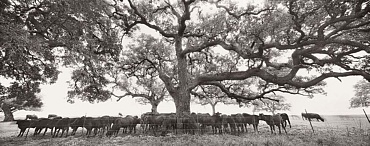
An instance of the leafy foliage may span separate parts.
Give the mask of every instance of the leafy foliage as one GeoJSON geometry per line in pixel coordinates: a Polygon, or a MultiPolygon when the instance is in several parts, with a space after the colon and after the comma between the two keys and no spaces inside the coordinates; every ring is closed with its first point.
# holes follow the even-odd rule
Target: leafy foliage
{"type": "MultiPolygon", "coordinates": [[[[195,91],[198,87],[208,85],[217,87],[229,97],[238,101],[247,103],[256,99],[268,99],[269,95],[281,92],[302,95],[311,97],[315,94],[325,94],[322,88],[325,84],[324,80],[332,77],[337,78],[356,75],[361,75],[366,79],[370,79],[369,70],[367,63],[369,50],[369,13],[370,7],[367,1],[307,1],[303,0],[291,1],[267,1],[263,6],[249,5],[233,2],[227,2],[222,0],[214,1],[185,0],[179,1],[152,1],[148,3],[141,1],[119,1],[113,0],[108,6],[111,13],[109,19],[121,28],[127,36],[133,37],[136,43],[128,46],[129,50],[126,52],[121,50],[118,63],[113,65],[114,72],[122,73],[130,77],[144,78],[148,75],[158,76],[175,102],[178,113],[184,111],[190,111],[190,93],[195,91]],[[246,84],[247,89],[253,90],[244,95],[226,85],[227,81],[236,81],[247,80],[252,78],[258,81],[256,85],[246,84]],[[158,34],[153,36],[135,35],[135,33],[144,27],[155,30],[158,34]],[[302,71],[309,71],[309,75],[301,74],[302,71]]],[[[80,79],[91,80],[83,78],[74,78],[76,82],[85,82],[80,79]]],[[[98,69],[101,62],[96,62],[94,67],[98,69]]],[[[100,82],[92,82],[89,84],[95,84],[100,82]]],[[[105,83],[99,83],[104,87],[105,83]]]]}
{"type": "Polygon", "coordinates": [[[361,80],[354,85],[355,92],[355,96],[350,99],[350,107],[352,108],[365,107],[369,107],[370,105],[370,83],[365,80],[361,80]]]}
{"type": "Polygon", "coordinates": [[[254,100],[252,103],[254,107],[253,106],[253,111],[257,112],[261,111],[265,111],[270,112],[273,114],[276,114],[277,111],[285,111],[290,110],[291,106],[291,104],[285,102],[285,98],[284,97],[280,95],[275,95],[277,96],[270,97],[270,98],[278,100],[278,102],[276,101],[262,99],[260,100],[254,100]]]}

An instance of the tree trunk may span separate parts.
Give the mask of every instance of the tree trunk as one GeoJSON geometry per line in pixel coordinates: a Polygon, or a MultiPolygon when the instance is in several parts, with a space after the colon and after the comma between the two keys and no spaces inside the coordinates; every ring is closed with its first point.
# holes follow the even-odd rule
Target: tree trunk
{"type": "Polygon", "coordinates": [[[5,116],[3,121],[6,122],[10,121],[14,121],[14,117],[9,105],[8,105],[4,103],[2,103],[1,106],[2,111],[4,112],[4,116],[5,116]]]}
{"type": "Polygon", "coordinates": [[[181,117],[185,113],[190,113],[190,97],[189,82],[191,82],[191,80],[188,73],[187,67],[187,63],[188,63],[185,55],[181,54],[183,50],[182,49],[182,36],[179,36],[175,38],[175,46],[177,61],[178,64],[177,67],[178,81],[179,79],[178,87],[176,87],[177,93],[178,96],[174,97],[176,109],[176,114],[181,117]]]}
{"type": "Polygon", "coordinates": [[[179,96],[175,97],[174,99],[176,110],[176,114],[181,117],[183,114],[184,113],[190,113],[190,93],[180,93],[179,96]]]}
{"type": "Polygon", "coordinates": [[[157,109],[158,105],[159,104],[151,104],[152,108],[151,106],[151,112],[154,113],[158,113],[157,109]]]}
{"type": "Polygon", "coordinates": [[[215,115],[215,108],[216,104],[211,104],[212,110],[212,115],[215,115]]]}

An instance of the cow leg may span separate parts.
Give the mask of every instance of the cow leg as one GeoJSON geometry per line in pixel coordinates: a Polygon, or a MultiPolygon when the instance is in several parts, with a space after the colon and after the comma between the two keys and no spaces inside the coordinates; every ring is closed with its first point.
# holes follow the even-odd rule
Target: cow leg
{"type": "Polygon", "coordinates": [[[21,129],[20,130],[20,131],[17,137],[20,137],[22,133],[23,136],[23,131],[25,130],[21,129]]]}
{"type": "Polygon", "coordinates": [[[60,136],[61,137],[63,137],[63,135],[65,131],[64,127],[62,130],[62,132],[60,136]]]}
{"type": "Polygon", "coordinates": [[[275,129],[274,125],[270,125],[271,133],[272,135],[274,133],[275,129]]]}
{"type": "Polygon", "coordinates": [[[286,134],[287,134],[286,127],[287,126],[283,126],[283,128],[286,134]]]}
{"type": "Polygon", "coordinates": [[[279,130],[279,134],[281,134],[281,128],[280,124],[278,125],[277,126],[279,130]]]}
{"type": "Polygon", "coordinates": [[[46,133],[48,128],[46,127],[44,131],[43,135],[44,137],[46,133]]]}
{"type": "Polygon", "coordinates": [[[52,133],[52,138],[54,138],[56,134],[57,130],[57,129],[56,127],[52,133]]]}
{"type": "Polygon", "coordinates": [[[34,136],[38,135],[37,134],[38,128],[35,128],[33,135],[34,136]]]}
{"type": "Polygon", "coordinates": [[[65,138],[66,137],[68,136],[69,129],[69,125],[68,128],[67,126],[65,130],[66,132],[65,138]]]}

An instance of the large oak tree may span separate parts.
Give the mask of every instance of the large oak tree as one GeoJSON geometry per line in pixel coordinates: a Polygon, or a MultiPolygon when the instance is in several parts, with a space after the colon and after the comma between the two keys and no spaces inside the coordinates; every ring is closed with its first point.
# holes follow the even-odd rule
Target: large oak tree
{"type": "Polygon", "coordinates": [[[335,78],[358,75],[370,80],[368,63],[369,43],[369,14],[370,6],[367,1],[281,1],[277,2],[269,1],[262,7],[251,5],[243,6],[239,4],[227,3],[221,0],[213,1],[184,0],[172,1],[152,1],[148,2],[128,0],[114,3],[114,18],[123,21],[123,28],[128,34],[140,26],[145,26],[158,32],[164,48],[173,50],[171,65],[157,64],[150,64],[158,73],[175,102],[177,113],[190,112],[190,92],[199,85],[210,85],[217,86],[231,98],[246,102],[260,98],[265,98],[267,94],[274,92],[281,92],[310,95],[321,92],[320,86],[325,85],[322,81],[328,78],[335,78]],[[200,70],[195,73],[191,72],[194,55],[203,56],[197,58],[204,67],[212,67],[212,62],[207,62],[207,58],[215,54],[215,50],[223,50],[234,56],[232,60],[241,62],[238,67],[225,71],[218,70],[207,72],[200,70]],[[263,92],[253,96],[236,94],[227,89],[221,82],[225,80],[244,80],[253,77],[260,79],[264,85],[263,92]],[[301,71],[308,71],[315,72],[315,75],[301,75],[301,71]],[[282,56],[289,59],[281,60],[282,56]]]}
{"type": "MultiPolygon", "coordinates": [[[[135,71],[144,69],[149,74],[158,74],[175,103],[177,115],[190,111],[191,92],[197,87],[203,85],[209,85],[216,86],[230,98],[235,99],[239,102],[249,102],[256,99],[267,98],[270,93],[279,92],[312,96],[317,93],[323,93],[321,86],[325,85],[324,80],[328,78],[337,78],[349,76],[361,76],[370,81],[368,61],[369,61],[369,16],[370,6],[368,1],[308,1],[302,0],[268,1],[262,6],[252,5],[243,5],[243,3],[224,2],[223,0],[179,0],[173,1],[169,0],[141,1],[124,0],[110,2],[111,19],[117,21],[117,24],[125,34],[129,34],[133,37],[138,37],[132,34],[145,27],[158,33],[150,39],[143,40],[135,47],[130,46],[128,51],[142,48],[150,57],[139,57],[122,53],[118,60],[112,67],[120,69],[130,76],[136,76],[135,71]],[[260,81],[257,83],[258,90],[252,94],[239,94],[224,85],[223,81],[233,81],[244,80],[254,78],[260,81]],[[213,62],[214,58],[221,58],[235,65],[232,69],[217,68],[213,62]],[[310,73],[305,75],[305,71],[310,73]]],[[[109,98],[108,94],[103,97],[95,94],[97,98],[90,98],[96,100],[104,100],[109,98]]],[[[98,84],[89,81],[91,86],[105,87],[108,83],[98,84]]],[[[81,78],[75,78],[76,83],[87,83],[81,78]]],[[[101,78],[104,72],[99,72],[101,78]]],[[[101,63],[94,63],[95,67],[101,63]]],[[[91,92],[96,90],[85,90],[91,92]]],[[[91,61],[84,64],[91,64],[91,61]]]]}

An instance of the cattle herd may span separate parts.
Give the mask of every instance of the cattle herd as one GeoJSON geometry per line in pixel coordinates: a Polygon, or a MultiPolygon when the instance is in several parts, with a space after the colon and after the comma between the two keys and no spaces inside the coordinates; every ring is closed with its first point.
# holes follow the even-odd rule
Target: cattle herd
{"type": "MultiPolygon", "coordinates": [[[[34,128],[34,136],[40,135],[43,129],[44,131],[42,135],[43,137],[50,128],[50,137],[67,137],[70,129],[71,129],[70,135],[75,135],[79,127],[86,129],[85,135],[88,137],[97,135],[104,136],[117,136],[121,128],[123,133],[133,134],[137,133],[137,127],[140,127],[142,134],[166,135],[169,132],[177,134],[179,132],[191,134],[197,133],[202,134],[206,133],[221,134],[225,133],[232,134],[239,134],[244,132],[248,132],[248,126],[252,125],[254,132],[258,132],[258,125],[260,120],[265,121],[267,125],[269,125],[271,133],[275,132],[275,125],[279,130],[279,134],[281,134],[281,128],[286,132],[287,123],[291,129],[289,117],[286,113],[282,113],[273,115],[266,115],[262,114],[256,115],[251,115],[246,113],[226,115],[225,114],[217,113],[213,115],[206,113],[184,113],[180,118],[174,113],[153,113],[149,112],[141,115],[141,117],[128,115],[124,117],[103,116],[101,117],[88,117],[84,116],[76,118],[61,117],[54,114],[49,114],[47,118],[39,118],[35,115],[27,115],[25,120],[15,120],[20,130],[18,137],[22,137],[27,129],[26,137],[31,128],[34,128]]],[[[302,113],[302,119],[311,120],[311,119],[324,120],[320,115],[312,113],[302,113]]]]}

